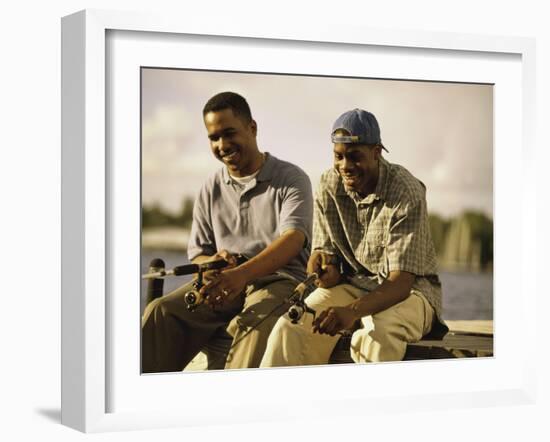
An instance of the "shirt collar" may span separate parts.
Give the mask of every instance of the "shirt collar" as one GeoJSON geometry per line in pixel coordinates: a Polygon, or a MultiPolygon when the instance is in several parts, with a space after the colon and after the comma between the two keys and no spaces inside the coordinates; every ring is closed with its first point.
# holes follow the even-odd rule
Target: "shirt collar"
{"type": "Polygon", "coordinates": [[[268,153],[270,152],[265,152],[265,161],[259,173],[255,179],[259,182],[267,181],[271,181],[274,176],[275,172],[275,159],[268,153]]]}
{"type": "MultiPolygon", "coordinates": [[[[259,174],[255,178],[257,182],[269,181],[273,178],[275,171],[275,160],[273,156],[269,152],[265,152],[265,161],[260,170],[259,174]]],[[[228,185],[232,183],[232,179],[228,172],[227,167],[223,167],[222,172],[223,181],[228,185]]]]}
{"type": "Polygon", "coordinates": [[[379,175],[377,185],[374,194],[379,198],[377,199],[385,200],[386,198],[388,186],[388,179],[390,164],[381,156],[379,156],[379,175]]]}

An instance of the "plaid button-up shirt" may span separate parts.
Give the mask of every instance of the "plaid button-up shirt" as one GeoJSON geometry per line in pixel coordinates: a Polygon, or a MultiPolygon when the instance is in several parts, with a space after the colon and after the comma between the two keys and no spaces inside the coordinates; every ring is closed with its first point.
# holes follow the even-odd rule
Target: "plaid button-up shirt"
{"type": "Polygon", "coordinates": [[[441,318],[441,284],[437,275],[437,260],[428,222],[425,186],[402,166],[391,164],[380,156],[379,165],[379,177],[375,191],[364,198],[353,192],[347,192],[337,171],[331,168],[322,175],[315,200],[312,249],[336,255],[342,260],[346,278],[352,285],[370,291],[386,279],[391,271],[406,271],[416,275],[413,289],[422,293],[434,308],[439,323],[436,332],[445,332],[446,328],[441,318]]]}

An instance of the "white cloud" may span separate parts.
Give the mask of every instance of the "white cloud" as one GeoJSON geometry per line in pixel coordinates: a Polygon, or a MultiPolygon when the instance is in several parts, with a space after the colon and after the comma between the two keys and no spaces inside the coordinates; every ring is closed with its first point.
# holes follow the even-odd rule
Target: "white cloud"
{"type": "Polygon", "coordinates": [[[192,117],[189,112],[185,110],[182,106],[167,104],[155,108],[149,117],[144,118],[142,126],[142,132],[143,142],[145,146],[154,143],[159,140],[171,139],[175,139],[188,136],[191,132],[192,124],[191,125],[192,117]]]}

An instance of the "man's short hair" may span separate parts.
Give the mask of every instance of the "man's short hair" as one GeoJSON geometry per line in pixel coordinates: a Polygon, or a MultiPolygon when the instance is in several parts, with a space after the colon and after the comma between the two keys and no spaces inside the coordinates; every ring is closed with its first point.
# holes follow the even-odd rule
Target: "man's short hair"
{"type": "Polygon", "coordinates": [[[227,109],[231,109],[234,115],[241,118],[248,123],[252,120],[250,108],[245,98],[238,94],[233,92],[222,92],[209,99],[203,109],[203,117],[210,112],[215,112],[227,109]]]}

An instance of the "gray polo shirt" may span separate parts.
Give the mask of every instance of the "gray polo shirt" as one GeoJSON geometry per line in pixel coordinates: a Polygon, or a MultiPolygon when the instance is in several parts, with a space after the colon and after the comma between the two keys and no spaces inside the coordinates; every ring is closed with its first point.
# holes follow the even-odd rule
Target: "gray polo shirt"
{"type": "Polygon", "coordinates": [[[204,183],[195,202],[193,212],[193,222],[188,247],[188,256],[190,260],[200,255],[213,255],[218,251],[224,249],[232,253],[240,253],[250,258],[258,254],[288,229],[301,230],[307,238],[301,253],[279,271],[297,279],[305,278],[305,268],[310,251],[313,204],[311,185],[308,175],[298,167],[266,153],[266,160],[258,175],[243,187],[232,180],[225,167],[221,168],[204,183]]]}

